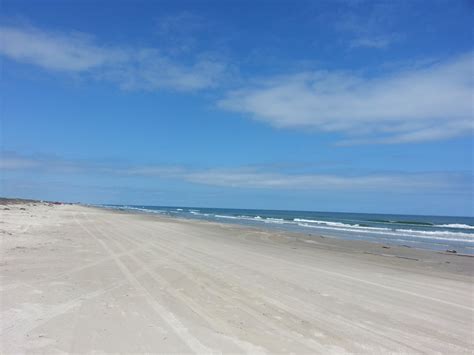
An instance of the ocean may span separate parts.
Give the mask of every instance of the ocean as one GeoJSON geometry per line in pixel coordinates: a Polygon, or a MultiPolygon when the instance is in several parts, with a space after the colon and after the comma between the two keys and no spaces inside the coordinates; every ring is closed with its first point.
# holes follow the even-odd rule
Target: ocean
{"type": "Polygon", "coordinates": [[[320,235],[345,239],[373,241],[393,245],[401,245],[418,248],[442,251],[455,250],[459,253],[474,254],[474,217],[429,216],[355,213],[325,212],[270,210],[182,207],[119,205],[100,205],[104,207],[158,214],[174,217],[229,223],[279,230],[299,232],[316,236],[320,235]]]}

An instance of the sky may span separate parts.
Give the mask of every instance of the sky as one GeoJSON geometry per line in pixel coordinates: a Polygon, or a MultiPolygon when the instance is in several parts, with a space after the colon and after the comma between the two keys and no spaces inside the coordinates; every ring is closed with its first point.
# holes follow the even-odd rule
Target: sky
{"type": "Polygon", "coordinates": [[[473,216],[474,51],[473,44],[474,2],[465,0],[435,1],[400,0],[396,1],[262,1],[142,1],[2,0],[0,15],[0,119],[1,159],[0,196],[92,203],[245,208],[473,216]]]}

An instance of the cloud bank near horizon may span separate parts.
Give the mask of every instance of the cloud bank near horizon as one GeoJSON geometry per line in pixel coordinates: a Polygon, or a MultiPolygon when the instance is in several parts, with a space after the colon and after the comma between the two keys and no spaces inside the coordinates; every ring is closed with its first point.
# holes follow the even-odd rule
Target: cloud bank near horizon
{"type": "Polygon", "coordinates": [[[371,173],[349,175],[321,173],[298,173],[276,169],[270,169],[266,166],[258,167],[212,168],[202,169],[190,168],[183,166],[157,165],[129,166],[108,164],[48,157],[31,157],[10,153],[4,153],[0,158],[0,169],[5,172],[31,172],[45,174],[77,174],[143,178],[148,179],[170,179],[195,184],[219,187],[254,189],[323,191],[331,190],[336,191],[379,191],[404,192],[417,191],[456,192],[465,193],[470,191],[472,176],[463,173],[439,172],[402,173],[396,172],[371,173]]]}

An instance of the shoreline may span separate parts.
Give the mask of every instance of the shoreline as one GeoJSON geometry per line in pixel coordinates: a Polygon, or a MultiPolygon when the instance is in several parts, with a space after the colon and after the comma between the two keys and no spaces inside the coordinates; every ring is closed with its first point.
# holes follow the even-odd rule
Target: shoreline
{"type": "Polygon", "coordinates": [[[0,353],[47,352],[92,352],[272,353],[411,352],[470,353],[474,346],[472,333],[474,258],[411,248],[395,247],[363,241],[352,241],[286,232],[276,232],[238,225],[190,220],[94,207],[29,202],[0,207],[2,221],[0,225],[1,235],[0,292],[1,298],[0,353]]]}
{"type": "Polygon", "coordinates": [[[205,226],[213,226],[223,228],[229,228],[237,231],[240,230],[258,234],[271,235],[285,239],[288,239],[309,248],[316,246],[330,248],[352,254],[361,253],[365,255],[369,255],[390,258],[429,262],[429,260],[433,260],[450,264],[458,258],[468,258],[473,260],[473,269],[457,269],[469,276],[474,276],[474,255],[458,253],[452,253],[403,245],[381,243],[376,241],[360,240],[351,239],[334,236],[322,235],[311,233],[298,232],[281,230],[256,226],[246,225],[230,222],[221,222],[149,213],[144,211],[124,210],[119,210],[112,208],[97,206],[88,206],[88,208],[106,209],[112,213],[121,213],[142,216],[148,218],[152,221],[166,220],[178,223],[182,223],[199,224],[205,226]]]}
{"type": "Polygon", "coordinates": [[[379,241],[374,238],[374,240],[358,239],[351,237],[347,237],[325,234],[320,234],[308,231],[296,231],[290,230],[276,226],[262,225],[255,225],[240,223],[228,220],[224,221],[217,221],[181,216],[174,216],[158,213],[152,211],[138,210],[115,207],[96,205],[81,205],[92,208],[105,209],[111,212],[126,213],[134,214],[180,221],[190,221],[200,223],[200,222],[218,225],[240,227],[256,231],[267,232],[279,234],[284,233],[294,235],[298,237],[304,238],[308,237],[332,239],[343,241],[357,245],[359,243],[369,243],[369,245],[376,245],[382,247],[384,246],[389,248],[405,248],[431,252],[447,255],[453,255],[461,257],[474,257],[474,250],[472,254],[459,252],[449,252],[447,248],[445,250],[397,243],[396,241],[379,241]]]}

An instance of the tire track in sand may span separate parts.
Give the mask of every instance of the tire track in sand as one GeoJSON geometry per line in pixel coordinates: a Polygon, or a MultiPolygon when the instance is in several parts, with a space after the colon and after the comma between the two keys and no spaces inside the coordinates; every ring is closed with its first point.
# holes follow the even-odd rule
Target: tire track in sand
{"type": "Polygon", "coordinates": [[[155,312],[164,320],[179,337],[194,353],[213,353],[212,349],[209,348],[203,344],[189,332],[187,328],[176,318],[174,314],[169,311],[158,302],[156,300],[153,296],[138,280],[114,252],[108,247],[106,243],[94,234],[86,227],[74,216],[76,222],[86,233],[99,242],[104,249],[112,256],[115,262],[124,276],[135,289],[144,295],[147,301],[155,312]]]}
{"type": "MultiPolygon", "coordinates": [[[[134,255],[129,255],[129,257],[143,269],[156,283],[164,286],[166,288],[163,291],[173,298],[179,300],[184,305],[190,309],[207,323],[211,329],[215,331],[217,336],[229,341],[246,353],[257,354],[266,353],[267,350],[262,347],[240,339],[231,331],[229,326],[224,322],[210,315],[196,302],[192,298],[188,297],[180,292],[175,290],[175,287],[163,277],[153,270],[153,268],[142,261],[134,255]],[[219,329],[219,331],[214,330],[213,328],[219,329]]],[[[146,248],[142,248],[146,254],[150,248],[155,248],[155,243],[140,243],[130,238],[121,232],[120,237],[127,240],[133,244],[146,246],[146,248]]],[[[104,232],[95,225],[94,228],[105,237],[107,237],[104,232]]],[[[177,261],[176,257],[179,252],[175,252],[175,261],[177,261]]],[[[169,255],[171,255],[173,251],[169,250],[169,255]]],[[[165,251],[160,250],[160,254],[165,251]]],[[[119,235],[119,233],[114,233],[115,235],[119,235]]],[[[170,256],[170,261],[173,261],[170,256]]]]}
{"type": "MultiPolygon", "coordinates": [[[[303,334],[283,328],[271,319],[263,317],[257,310],[244,302],[244,298],[253,299],[256,297],[262,299],[263,303],[271,304],[289,314],[294,311],[272,298],[258,296],[248,290],[245,291],[246,296],[232,290],[230,286],[217,292],[218,287],[210,287],[207,283],[206,292],[218,298],[224,298],[238,300],[239,310],[251,317],[257,322],[270,329],[276,335],[290,339],[296,344],[299,344],[305,348],[305,352],[328,353],[332,352],[337,353],[343,352],[342,348],[333,349],[324,346],[312,338],[305,337],[303,334]]],[[[154,279],[158,282],[168,283],[169,287],[167,291],[176,297],[179,297],[189,307],[205,320],[216,324],[216,319],[207,315],[206,311],[196,304],[190,298],[179,292],[174,292],[171,284],[151,270],[149,271],[155,275],[154,279]]],[[[180,255],[185,257],[182,259],[175,257],[175,268],[184,274],[190,280],[196,282],[192,275],[180,266],[179,264],[191,266],[189,262],[185,261],[188,257],[193,260],[196,267],[201,270],[199,266],[202,261],[195,257],[184,253],[184,250],[180,255]]],[[[122,230],[113,233],[133,243],[142,244],[148,244],[154,249],[160,253],[170,253],[173,248],[165,247],[155,241],[151,243],[144,243],[135,240],[131,237],[124,234],[122,230]]],[[[110,222],[102,219],[102,222],[106,223],[113,228],[118,227],[110,222]]],[[[139,226],[144,230],[149,230],[145,226],[139,226]]],[[[144,263],[136,259],[137,263],[144,263]]],[[[212,267],[217,273],[220,271],[212,267]]],[[[145,249],[146,254],[151,252],[145,249]]],[[[229,327],[226,324],[224,329],[229,327]]],[[[219,326],[222,322],[217,322],[219,326]]],[[[250,352],[254,353],[255,349],[250,352]]],[[[212,280],[208,280],[213,284],[212,280]]]]}

